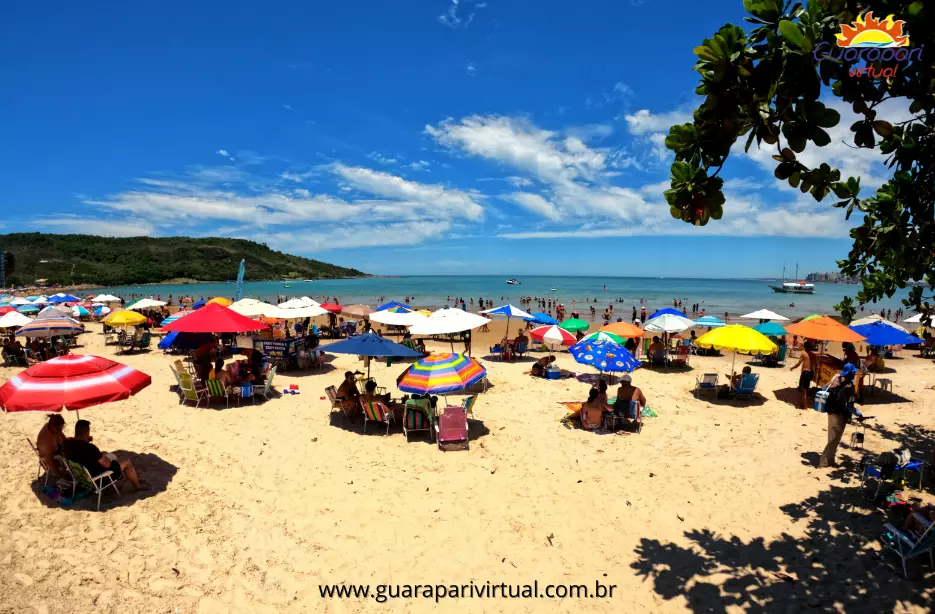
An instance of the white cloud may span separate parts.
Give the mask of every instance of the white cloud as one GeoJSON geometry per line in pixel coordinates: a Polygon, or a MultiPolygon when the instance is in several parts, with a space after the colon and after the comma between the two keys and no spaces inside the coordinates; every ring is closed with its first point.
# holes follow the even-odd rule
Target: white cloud
{"type": "Polygon", "coordinates": [[[291,111],[295,110],[294,109],[290,104],[281,104],[281,107],[286,110],[291,111]]]}
{"type": "Polygon", "coordinates": [[[154,232],[154,225],[144,220],[127,219],[123,220],[111,220],[86,217],[62,215],[62,216],[40,218],[31,224],[45,231],[58,232],[118,237],[148,236],[154,232]]]}
{"type": "Polygon", "coordinates": [[[528,187],[533,185],[535,183],[533,181],[525,177],[517,176],[509,176],[505,178],[507,182],[515,187],[528,187]]]}
{"type": "Polygon", "coordinates": [[[555,206],[540,195],[531,193],[521,192],[515,192],[504,197],[528,210],[554,221],[562,219],[562,215],[555,206]]]}
{"type": "Polygon", "coordinates": [[[578,138],[583,141],[600,140],[606,139],[612,135],[614,131],[613,127],[609,124],[603,123],[594,123],[581,126],[573,126],[566,129],[565,133],[578,138]]]}
{"type": "Polygon", "coordinates": [[[473,4],[472,8],[477,9],[481,9],[487,6],[487,2],[472,2],[472,0],[451,0],[445,12],[438,16],[438,21],[442,24],[453,29],[464,27],[465,28],[469,26],[476,15],[476,11],[469,12],[466,18],[459,16],[459,8],[463,2],[465,4],[473,4]]]}
{"type": "Polygon", "coordinates": [[[375,151],[373,151],[366,155],[367,158],[384,165],[393,165],[397,163],[398,159],[387,156],[375,151]]]}
{"type": "Polygon", "coordinates": [[[232,157],[228,151],[224,149],[220,149],[215,152],[219,155],[229,159],[229,160],[234,161],[235,159],[236,158],[232,157]]]}
{"type": "Polygon", "coordinates": [[[427,161],[423,160],[419,160],[411,163],[405,166],[411,169],[417,171],[427,170],[431,163],[427,161]]]}
{"type": "Polygon", "coordinates": [[[475,76],[477,70],[476,66],[472,63],[468,63],[466,67],[466,71],[469,76],[475,76]]]}
{"type": "Polygon", "coordinates": [[[693,121],[691,112],[677,110],[661,114],[654,114],[646,109],[641,109],[635,113],[626,115],[625,118],[630,132],[635,135],[659,132],[667,134],[671,126],[685,123],[693,121]]]}

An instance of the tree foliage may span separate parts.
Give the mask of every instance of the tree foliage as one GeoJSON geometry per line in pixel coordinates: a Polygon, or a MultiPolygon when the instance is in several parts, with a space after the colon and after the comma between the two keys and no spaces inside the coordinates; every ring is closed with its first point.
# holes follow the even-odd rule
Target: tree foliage
{"type": "Polygon", "coordinates": [[[284,278],[335,278],[364,276],[363,272],[272,250],[265,245],[245,240],[221,238],[151,237],[117,238],[83,235],[64,235],[37,233],[0,234],[0,247],[15,255],[17,267],[6,283],[17,285],[29,285],[43,277],[53,284],[90,284],[104,286],[114,286],[162,282],[174,279],[188,279],[202,281],[219,281],[236,278],[240,261],[245,258],[248,280],[276,280],[284,278]]]}
{"type": "MultiPolygon", "coordinates": [[[[918,0],[810,0],[806,5],[780,0],[744,0],[748,21],[756,26],[748,31],[728,23],[694,50],[701,81],[695,92],[705,98],[690,123],[671,127],[665,143],[676,155],[671,171],[671,187],[665,194],[673,217],[698,226],[721,218],[725,199],[719,174],[736,142],[745,137],[745,151],[752,146],[775,148],[775,177],[820,201],[833,194],[833,206],[842,209],[842,223],[857,211],[864,221],[850,233],[854,243],[846,259],[837,262],[844,275],[861,277],[863,285],[856,298],[865,304],[893,294],[914,280],[923,281],[930,291],[935,289],[935,58],[935,3],[918,0]],[[822,98],[833,95],[848,103],[860,119],[850,126],[854,148],[878,149],[892,176],[872,196],[862,197],[860,177],[842,177],[840,171],[825,163],[810,168],[797,157],[807,148],[828,146],[831,138],[826,130],[839,124],[840,114],[823,103],[822,98]],[[904,21],[914,55],[912,60],[829,57],[823,52],[835,50],[841,27],[872,13],[881,19],[891,15],[904,21]],[[904,99],[913,115],[908,121],[892,122],[880,116],[879,104],[889,99],[904,99]],[[867,66],[883,77],[851,76],[851,69],[867,66]]],[[[914,286],[905,304],[927,314],[935,310],[933,296],[914,286]]],[[[848,296],[837,307],[848,320],[855,314],[853,302],[848,296]]]]}

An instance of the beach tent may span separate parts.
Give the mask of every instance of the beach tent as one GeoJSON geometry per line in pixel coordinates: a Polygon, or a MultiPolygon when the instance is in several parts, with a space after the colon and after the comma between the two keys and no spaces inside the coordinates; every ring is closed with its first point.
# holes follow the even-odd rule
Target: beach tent
{"type": "Polygon", "coordinates": [[[164,331],[169,332],[177,331],[182,332],[211,333],[242,333],[268,329],[267,325],[252,319],[229,308],[216,304],[210,304],[199,310],[168,325],[162,327],[164,331]]]}
{"type": "Polygon", "coordinates": [[[536,312],[531,314],[529,318],[524,318],[525,321],[530,322],[535,324],[550,325],[558,325],[559,321],[548,314],[543,312],[536,312]]]}
{"type": "Polygon", "coordinates": [[[160,308],[166,305],[166,303],[162,301],[146,298],[142,298],[129,305],[125,308],[137,311],[160,308]]]}
{"type": "Polygon", "coordinates": [[[648,320],[651,320],[662,315],[668,314],[682,317],[686,317],[685,316],[682,311],[678,310],[674,308],[664,308],[655,312],[649,316],[648,320]]]}
{"type": "Polygon", "coordinates": [[[695,325],[700,327],[717,328],[725,326],[725,322],[714,316],[704,316],[695,320],[695,325]]]}
{"type": "Polygon", "coordinates": [[[780,321],[789,321],[789,319],[772,311],[766,309],[762,309],[757,311],[740,316],[740,318],[745,319],[771,320],[780,321]]]}
{"type": "Polygon", "coordinates": [[[490,315],[505,316],[507,319],[507,325],[504,337],[508,336],[509,332],[509,326],[511,317],[526,318],[532,317],[530,314],[510,304],[493,308],[488,310],[482,311],[479,313],[490,315]]]}
{"type": "Polygon", "coordinates": [[[923,340],[913,335],[890,326],[883,322],[874,322],[872,323],[855,326],[850,326],[850,329],[866,338],[866,344],[873,346],[910,345],[925,343],[923,340]]]}
{"type": "Polygon", "coordinates": [[[17,328],[23,326],[32,322],[33,320],[15,310],[0,317],[0,328],[17,328]]]}
{"type": "Polygon", "coordinates": [[[412,326],[428,320],[427,316],[417,312],[412,311],[406,312],[396,312],[389,310],[379,310],[370,315],[371,322],[375,322],[391,326],[412,326]]]}
{"type": "Polygon", "coordinates": [[[780,336],[786,334],[786,329],[781,325],[775,322],[766,322],[753,327],[753,329],[767,336],[780,336]]]}

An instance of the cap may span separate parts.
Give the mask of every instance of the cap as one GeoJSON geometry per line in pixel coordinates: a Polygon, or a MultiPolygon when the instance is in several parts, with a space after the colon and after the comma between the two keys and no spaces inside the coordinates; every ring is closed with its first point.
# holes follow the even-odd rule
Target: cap
{"type": "Polygon", "coordinates": [[[628,382],[628,383],[632,381],[632,377],[628,374],[624,374],[621,378],[621,381],[624,382],[628,382]]]}

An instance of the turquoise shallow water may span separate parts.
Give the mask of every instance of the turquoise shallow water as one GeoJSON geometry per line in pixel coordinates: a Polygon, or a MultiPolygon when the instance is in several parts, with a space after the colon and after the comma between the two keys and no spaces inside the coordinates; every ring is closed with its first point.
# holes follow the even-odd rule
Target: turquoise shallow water
{"type": "MultiPolygon", "coordinates": [[[[820,313],[833,313],[833,307],[844,295],[857,293],[858,285],[818,284],[814,295],[792,295],[775,293],[767,285],[776,281],[754,280],[611,277],[528,276],[520,277],[521,285],[507,285],[505,278],[498,276],[414,276],[404,277],[289,282],[289,288],[282,282],[245,282],[243,295],[272,302],[279,296],[309,296],[320,301],[337,297],[342,304],[364,303],[375,307],[380,297],[402,301],[405,296],[411,296],[413,306],[436,307],[445,305],[449,296],[465,298],[471,310],[470,298],[492,299],[497,306],[508,301],[518,305],[520,296],[553,297],[570,309],[584,303],[584,312],[596,298],[599,314],[609,303],[615,303],[615,313],[630,312],[631,305],[640,308],[640,299],[645,298],[648,310],[672,305],[673,298],[682,298],[687,306],[695,302],[702,303],[708,314],[723,316],[724,312],[739,314],[764,308],[792,317],[820,313]]],[[[233,298],[236,285],[223,283],[135,286],[97,289],[91,292],[108,292],[126,298],[136,295],[159,297],[190,295],[196,299],[222,296],[233,298]]],[[[877,311],[882,307],[894,310],[902,306],[899,300],[908,294],[904,291],[871,308],[877,311]]]]}

